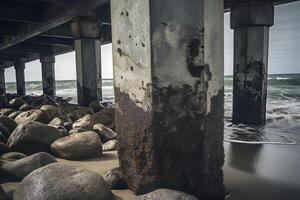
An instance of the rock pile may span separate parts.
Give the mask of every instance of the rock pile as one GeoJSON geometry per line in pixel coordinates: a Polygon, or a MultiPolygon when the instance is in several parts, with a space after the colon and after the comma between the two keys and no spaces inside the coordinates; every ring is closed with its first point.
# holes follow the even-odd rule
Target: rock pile
{"type": "Polygon", "coordinates": [[[114,122],[114,108],[111,106],[104,106],[96,102],[92,103],[90,107],[83,107],[54,99],[46,95],[36,97],[32,96],[20,96],[8,94],[0,98],[0,184],[8,184],[13,181],[22,182],[12,191],[6,191],[0,187],[0,199],[27,200],[59,199],[98,200],[109,200],[113,198],[112,194],[109,187],[100,175],[92,172],[75,167],[59,164],[53,156],[71,160],[79,160],[102,156],[103,149],[102,144],[116,138],[117,134],[112,130],[114,122]]]}

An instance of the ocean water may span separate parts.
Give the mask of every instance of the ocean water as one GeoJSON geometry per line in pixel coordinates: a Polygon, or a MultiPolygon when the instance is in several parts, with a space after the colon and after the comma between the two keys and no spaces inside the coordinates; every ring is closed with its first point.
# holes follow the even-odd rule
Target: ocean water
{"type": "MultiPolygon", "coordinates": [[[[224,117],[225,125],[224,130],[225,136],[225,140],[234,140],[259,143],[261,142],[266,143],[280,143],[285,144],[300,143],[300,74],[280,74],[276,75],[269,75],[268,80],[267,118],[267,122],[265,126],[251,126],[242,124],[234,125],[231,123],[232,105],[232,84],[233,76],[225,76],[225,97],[224,95],[225,105],[224,110],[225,112],[224,117]]],[[[77,98],[76,93],[76,80],[68,80],[66,81],[56,81],[57,96],[68,98],[71,98],[71,103],[76,103],[77,98]]],[[[103,100],[108,101],[114,101],[113,83],[113,79],[103,79],[103,100]]],[[[26,83],[26,88],[27,94],[35,94],[37,95],[42,94],[42,86],[41,81],[30,81],[26,83]]],[[[6,84],[7,92],[12,93],[16,92],[15,82],[10,82],[6,84]]]]}

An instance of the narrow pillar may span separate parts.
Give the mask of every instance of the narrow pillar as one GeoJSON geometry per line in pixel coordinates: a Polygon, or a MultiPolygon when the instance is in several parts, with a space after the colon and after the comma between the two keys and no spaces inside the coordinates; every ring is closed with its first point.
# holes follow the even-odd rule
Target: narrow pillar
{"type": "Polygon", "coordinates": [[[51,96],[55,96],[56,95],[55,80],[55,65],[54,67],[55,61],[55,56],[53,55],[41,55],[40,59],[42,70],[42,77],[43,93],[51,96]]]}
{"type": "Polygon", "coordinates": [[[257,125],[261,125],[265,124],[266,116],[267,80],[268,70],[268,55],[269,33],[269,27],[273,25],[274,15],[274,7],[272,3],[254,2],[250,2],[236,5],[231,9],[231,28],[234,29],[234,67],[233,100],[233,122],[257,125]]]}
{"type": "Polygon", "coordinates": [[[15,64],[16,81],[16,83],[17,93],[21,95],[26,95],[25,82],[25,77],[24,73],[25,67],[25,63],[20,61],[16,61],[15,64]]]}
{"type": "Polygon", "coordinates": [[[119,145],[118,152],[120,165],[130,189],[137,194],[143,194],[158,188],[168,188],[180,190],[194,195],[200,199],[223,199],[224,192],[222,167],[224,159],[223,144],[223,128],[224,80],[223,11],[223,1],[217,0],[163,0],[137,0],[111,0],[111,6],[112,14],[114,75],[116,107],[116,128],[119,135],[119,145]]]}
{"type": "Polygon", "coordinates": [[[5,68],[0,68],[0,95],[2,95],[6,93],[5,77],[5,68]]]}
{"type": "Polygon", "coordinates": [[[72,22],[71,26],[73,35],[76,39],[75,42],[76,60],[77,80],[77,84],[78,104],[86,107],[90,103],[94,101],[102,101],[102,90],[101,67],[101,52],[100,31],[100,27],[99,23],[96,19],[92,18],[78,18],[72,22]]]}

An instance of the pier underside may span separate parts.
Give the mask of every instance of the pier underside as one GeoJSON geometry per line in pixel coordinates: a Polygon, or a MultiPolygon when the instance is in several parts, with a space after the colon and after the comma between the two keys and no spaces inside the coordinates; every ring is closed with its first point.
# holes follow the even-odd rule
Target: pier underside
{"type": "MultiPolygon", "coordinates": [[[[117,133],[119,164],[129,189],[137,195],[145,194],[159,188],[166,188],[182,191],[204,200],[224,200],[225,192],[222,167],[225,159],[223,143],[224,117],[224,12],[231,11],[231,27],[234,31],[234,66],[233,123],[239,123],[261,125],[265,124],[269,28],[274,23],[274,5],[291,2],[287,0],[270,0],[260,1],[238,0],[163,0],[51,0],[2,0],[0,4],[0,94],[5,95],[5,82],[4,69],[14,66],[16,75],[17,94],[26,96],[24,69],[26,62],[40,59],[42,71],[43,93],[52,96],[56,96],[55,81],[55,56],[75,50],[76,56],[77,87],[78,105],[91,107],[102,100],[101,45],[112,43],[114,71],[115,106],[111,118],[116,118],[111,126],[117,133]]],[[[111,165],[117,165],[115,152],[111,165]]],[[[81,119],[87,116],[89,122],[93,121],[91,116],[85,115],[81,119]]],[[[75,127],[76,123],[72,121],[70,126],[75,127]]],[[[94,130],[94,124],[90,125],[90,130],[94,130]]]]}

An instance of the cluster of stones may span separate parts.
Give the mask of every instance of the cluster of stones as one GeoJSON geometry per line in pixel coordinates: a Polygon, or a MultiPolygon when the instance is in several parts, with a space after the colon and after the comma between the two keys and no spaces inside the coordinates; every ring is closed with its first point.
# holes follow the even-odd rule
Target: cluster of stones
{"type": "Polygon", "coordinates": [[[70,104],[65,101],[52,98],[46,95],[38,96],[22,96],[7,94],[0,98],[1,107],[0,112],[0,183],[4,186],[0,188],[0,199],[29,200],[58,199],[77,199],[81,200],[90,199],[108,200],[114,198],[110,190],[114,185],[118,186],[117,178],[123,178],[114,176],[110,174],[123,174],[119,171],[114,170],[107,175],[107,184],[102,176],[94,172],[76,167],[58,163],[55,157],[72,160],[79,160],[92,158],[102,156],[104,151],[116,150],[117,145],[116,134],[114,131],[114,108],[112,104],[108,104],[91,103],[89,107],[83,107],[76,105],[70,104]],[[14,182],[18,182],[18,184],[11,184],[14,182]],[[113,181],[109,180],[114,177],[113,181]]]}
{"type": "MultiPolygon", "coordinates": [[[[70,104],[65,101],[54,99],[46,95],[38,96],[19,96],[7,94],[0,98],[1,107],[0,112],[0,197],[1,200],[79,200],[107,200],[114,199],[111,189],[127,189],[126,181],[119,167],[108,171],[103,177],[95,172],[83,169],[79,167],[58,163],[55,157],[71,160],[82,160],[102,156],[103,151],[109,151],[116,150],[118,143],[116,138],[114,118],[114,107],[111,103],[102,104],[95,102],[86,107],[70,104]]],[[[141,197],[143,199],[193,199],[188,195],[179,192],[163,189],[161,189],[141,197]]]]}

